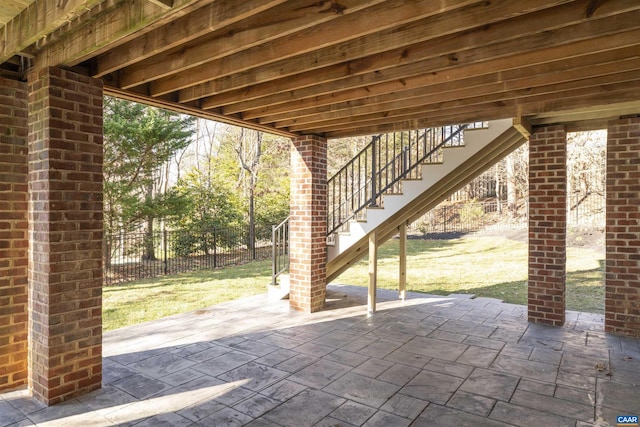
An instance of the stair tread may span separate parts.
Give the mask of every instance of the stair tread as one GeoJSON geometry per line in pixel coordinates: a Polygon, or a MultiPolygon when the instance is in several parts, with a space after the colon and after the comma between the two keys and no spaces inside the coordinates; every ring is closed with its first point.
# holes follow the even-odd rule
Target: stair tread
{"type": "MultiPolygon", "coordinates": [[[[428,161],[420,162],[418,166],[442,165],[438,168],[433,168],[433,175],[425,168],[417,171],[425,170],[421,177],[400,178],[400,186],[382,194],[382,201],[387,196],[404,196],[415,208],[406,209],[400,206],[405,203],[405,199],[392,198],[388,199],[388,203],[380,203],[380,206],[367,206],[366,209],[377,210],[387,209],[388,213],[384,211],[369,215],[367,220],[362,219],[351,221],[359,224],[357,228],[352,228],[350,232],[343,231],[339,235],[344,235],[331,251],[331,255],[327,262],[332,263],[334,257],[347,262],[345,265],[352,263],[349,259],[359,257],[363,252],[362,246],[350,247],[356,241],[361,245],[363,231],[365,235],[381,226],[385,234],[390,231],[388,223],[391,214],[394,222],[399,220],[398,215],[413,215],[418,213],[409,213],[408,210],[427,209],[432,202],[425,200],[414,203],[413,199],[417,197],[425,198],[420,184],[410,184],[408,188],[402,187],[403,181],[424,181],[429,188],[434,187],[433,204],[443,191],[451,191],[452,186],[461,186],[464,180],[469,179],[472,173],[467,171],[475,168],[477,162],[480,167],[493,161],[496,157],[505,153],[508,148],[517,146],[509,127],[502,129],[507,123],[501,124],[496,129],[499,133],[479,134],[480,141],[488,137],[492,140],[501,137],[503,148],[497,145],[492,146],[491,150],[479,157],[477,161],[472,165],[458,171],[459,167],[472,158],[464,154],[464,150],[457,150],[448,154],[444,153],[438,161],[428,161]],[[439,184],[444,179],[448,179],[451,174],[451,184],[439,184]],[[348,258],[341,256],[344,251],[348,251],[348,258]],[[451,155],[452,163],[448,160],[451,155]]],[[[484,150],[492,141],[486,141],[480,142],[470,140],[465,144],[450,146],[443,148],[472,148],[469,156],[476,156],[479,150],[484,150]]],[[[338,267],[332,266],[330,274],[335,274],[339,270],[344,271],[342,265],[338,267]]],[[[485,130],[488,128],[475,128],[470,130],[485,130]]]]}

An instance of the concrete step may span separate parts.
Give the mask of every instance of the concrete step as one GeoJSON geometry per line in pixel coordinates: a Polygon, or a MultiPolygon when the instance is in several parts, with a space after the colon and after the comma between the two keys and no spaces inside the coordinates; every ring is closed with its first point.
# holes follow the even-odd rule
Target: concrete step
{"type": "Polygon", "coordinates": [[[290,286],[289,274],[281,274],[278,278],[278,285],[268,284],[268,297],[269,301],[274,301],[288,299],[290,286]]]}

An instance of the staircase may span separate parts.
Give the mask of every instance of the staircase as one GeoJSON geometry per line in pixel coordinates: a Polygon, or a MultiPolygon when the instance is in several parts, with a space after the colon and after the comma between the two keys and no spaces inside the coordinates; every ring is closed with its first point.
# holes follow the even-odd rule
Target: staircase
{"type": "Polygon", "coordinates": [[[368,253],[369,235],[375,231],[376,241],[380,244],[397,234],[400,226],[416,220],[471,180],[525,142],[528,135],[510,119],[396,133],[378,136],[335,175],[328,180],[327,284],[332,281],[368,253]]]}

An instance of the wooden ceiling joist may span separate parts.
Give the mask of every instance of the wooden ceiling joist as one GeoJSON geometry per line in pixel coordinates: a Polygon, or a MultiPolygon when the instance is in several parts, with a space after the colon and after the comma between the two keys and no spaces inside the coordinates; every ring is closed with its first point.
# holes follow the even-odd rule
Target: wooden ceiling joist
{"type": "Polygon", "coordinates": [[[364,36],[391,28],[399,22],[411,22],[437,13],[465,6],[476,2],[476,0],[446,0],[436,3],[430,0],[423,0],[408,2],[402,0],[378,1],[373,5],[371,0],[352,0],[353,5],[342,14],[333,16],[331,20],[326,19],[326,13],[317,14],[320,19],[315,25],[298,32],[282,36],[282,30],[279,30],[280,36],[273,40],[262,37],[262,43],[258,46],[251,46],[248,50],[228,56],[213,62],[209,61],[193,69],[185,76],[166,78],[152,84],[151,95],[161,95],[205,82],[209,80],[210,67],[215,68],[219,76],[228,76],[285,59],[290,59],[302,54],[364,36]],[[371,26],[369,19],[376,20],[377,26],[371,26]]]}
{"type": "MultiPolygon", "coordinates": [[[[352,117],[355,113],[366,114],[388,112],[394,110],[467,97],[498,91],[533,90],[538,87],[546,87],[553,85],[572,84],[575,80],[581,84],[598,84],[594,78],[628,72],[627,77],[637,77],[634,73],[640,72],[640,56],[630,48],[620,49],[636,54],[623,61],[603,62],[603,56],[612,56],[609,52],[603,54],[572,58],[573,67],[567,70],[565,61],[559,61],[532,68],[520,68],[497,74],[480,75],[459,80],[450,81],[403,91],[331,105],[321,111],[309,109],[304,112],[298,112],[295,117],[278,121],[275,127],[294,127],[316,122],[352,117]],[[438,93],[437,97],[432,95],[438,93]]],[[[613,76],[614,80],[621,76],[613,76]]]]}
{"type": "Polygon", "coordinates": [[[360,123],[360,126],[345,128],[333,131],[323,129],[323,134],[328,138],[341,138],[398,131],[405,129],[416,129],[443,126],[453,123],[467,123],[477,121],[479,108],[485,120],[494,120],[499,119],[505,115],[517,116],[520,112],[530,120],[533,125],[562,123],[567,126],[567,131],[575,131],[601,129],[606,127],[607,120],[625,115],[629,111],[639,111],[640,105],[638,101],[640,94],[637,90],[630,92],[625,89],[620,91],[599,93],[592,96],[582,96],[562,101],[549,102],[522,106],[512,102],[507,102],[496,104],[479,105],[468,108],[458,108],[441,115],[431,115],[424,118],[413,118],[402,121],[386,121],[382,124],[366,124],[360,123]],[[541,113],[550,109],[566,111],[566,114],[553,113],[549,116],[537,118],[541,113]],[[589,112],[594,112],[590,118],[589,112]]]}
{"type": "Polygon", "coordinates": [[[173,0],[147,0],[154,4],[161,7],[162,8],[167,10],[172,8],[173,6],[173,0]]]}
{"type": "Polygon", "coordinates": [[[457,106],[468,105],[475,105],[482,102],[503,100],[520,99],[526,100],[528,97],[540,94],[547,94],[549,98],[560,96],[563,90],[574,88],[585,89],[595,86],[624,82],[636,83],[637,75],[640,71],[640,60],[631,71],[587,78],[580,80],[535,86],[528,86],[522,81],[516,83],[520,86],[526,86],[519,89],[509,89],[507,84],[499,83],[477,86],[475,88],[462,91],[453,89],[448,92],[440,92],[440,96],[431,103],[426,103],[420,98],[414,98],[391,105],[385,104],[388,108],[370,112],[358,111],[358,115],[352,116],[347,112],[314,118],[310,117],[297,123],[290,122],[276,123],[276,127],[296,132],[300,129],[336,126],[347,126],[349,121],[358,122],[375,118],[387,120],[397,116],[405,116],[414,112],[420,111],[426,116],[438,111],[451,102],[457,106]]]}
{"type": "MultiPolygon", "coordinates": [[[[593,22],[571,26],[570,30],[545,32],[540,34],[482,46],[476,49],[456,50],[454,46],[443,51],[431,50],[438,55],[396,70],[369,73],[364,76],[348,78],[345,82],[333,83],[334,90],[329,92],[333,102],[350,99],[346,97],[337,99],[335,88],[366,88],[363,92],[370,96],[376,93],[375,85],[391,81],[389,91],[409,89],[424,82],[449,81],[458,78],[487,73],[495,69],[504,70],[570,58],[576,56],[635,44],[635,39],[638,35],[637,31],[610,36],[618,27],[619,17],[600,21],[596,27],[593,22]],[[601,38],[596,45],[592,42],[594,38],[601,38]]],[[[281,110],[273,104],[287,104],[282,110],[304,103],[304,99],[314,97],[314,106],[322,106],[317,96],[323,89],[307,89],[288,93],[292,98],[285,102],[273,102],[269,99],[262,100],[263,109],[273,113],[281,110]]],[[[630,28],[638,28],[640,17],[640,11],[634,11],[623,15],[630,28]]],[[[244,111],[247,119],[261,116],[261,110],[254,111],[244,102],[240,111],[244,111]]],[[[226,112],[236,111],[235,108],[225,107],[226,112]]]]}
{"type": "MultiPolygon", "coordinates": [[[[336,18],[339,14],[331,11],[323,1],[309,7],[306,0],[293,0],[293,2],[277,6],[257,15],[253,15],[245,20],[212,32],[201,39],[188,42],[178,48],[119,70],[121,86],[126,89],[145,83],[151,82],[176,73],[186,78],[197,73],[197,67],[219,58],[227,58],[231,55],[287,35],[299,30],[303,30],[336,18]]],[[[354,10],[365,6],[372,0],[357,0],[354,10]]]]}
{"type": "MultiPolygon", "coordinates": [[[[522,22],[515,22],[507,28],[503,24],[498,31],[495,23],[506,16],[515,17],[523,15],[522,6],[514,2],[489,2],[481,5],[472,5],[405,24],[402,29],[392,28],[295,57],[295,61],[280,60],[270,64],[187,88],[180,91],[180,101],[186,102],[195,98],[209,96],[202,105],[208,108],[229,104],[238,99],[248,100],[270,94],[303,88],[321,80],[327,82],[332,80],[365,73],[420,60],[419,48],[425,41],[443,37],[454,32],[472,30],[480,19],[487,22],[482,33],[482,40],[466,38],[477,46],[487,40],[523,36],[527,32],[522,22]],[[407,47],[407,40],[413,40],[413,45],[407,47]],[[266,82],[256,86],[255,81],[266,82]]],[[[574,7],[564,7],[559,17],[546,17],[541,24],[547,29],[552,29],[578,17],[574,7]]],[[[542,0],[527,3],[528,8],[535,10],[557,3],[557,1],[542,0]]]]}
{"type": "MultiPolygon", "coordinates": [[[[587,79],[565,83],[510,91],[500,90],[499,85],[487,86],[483,92],[474,96],[470,96],[460,92],[453,92],[447,97],[442,97],[441,101],[429,104],[411,105],[395,110],[357,116],[352,120],[339,119],[308,123],[300,126],[305,129],[324,129],[329,132],[339,129],[345,129],[351,126],[355,127],[370,124],[376,124],[391,120],[401,121],[417,113],[425,117],[438,117],[449,114],[453,111],[475,110],[489,105],[501,103],[514,103],[514,105],[525,105],[551,101],[558,98],[567,99],[575,96],[618,91],[626,89],[633,93],[638,91],[640,84],[637,79],[638,69],[631,72],[615,74],[592,79],[587,79]]],[[[293,133],[298,131],[298,126],[288,127],[293,133]]]]}
{"type": "Polygon", "coordinates": [[[160,7],[146,0],[101,0],[100,4],[84,14],[83,19],[79,19],[72,28],[60,28],[48,37],[48,41],[32,50],[38,57],[38,66],[42,67],[51,66],[59,66],[72,67],[86,61],[88,69],[94,68],[93,58],[100,54],[114,49],[118,50],[121,45],[171,21],[174,16],[180,16],[215,0],[174,0],[172,8],[168,10],[160,7]]]}
{"type": "Polygon", "coordinates": [[[231,0],[220,0],[205,6],[172,22],[169,27],[158,28],[128,42],[116,50],[112,50],[98,56],[95,61],[96,66],[92,76],[101,77],[107,74],[157,55],[203,36],[231,25],[236,24],[248,18],[285,2],[287,0],[273,0],[266,2],[262,0],[249,0],[240,2],[231,0]]]}
{"type": "MultiPolygon", "coordinates": [[[[560,61],[583,55],[591,55],[599,51],[612,50],[627,46],[634,46],[640,36],[640,28],[618,34],[609,34],[615,26],[610,22],[603,21],[603,33],[596,44],[591,38],[585,40],[578,28],[568,31],[558,32],[554,34],[546,33],[538,37],[529,37],[522,40],[512,40],[498,46],[486,46],[467,52],[460,52],[453,63],[448,54],[420,63],[415,67],[423,70],[420,74],[406,73],[409,77],[388,79],[381,73],[371,73],[372,80],[383,78],[381,84],[365,80],[364,84],[338,84],[334,86],[348,88],[325,95],[305,96],[301,93],[296,93],[296,101],[272,105],[265,101],[264,107],[253,109],[243,109],[243,117],[247,119],[259,119],[264,123],[277,121],[303,114],[302,110],[311,110],[374,96],[415,89],[425,86],[491,73],[497,70],[505,71],[547,63],[553,61],[560,61]],[[508,56],[503,57],[493,53],[498,51],[508,56]],[[574,39],[580,40],[571,44],[574,39]]],[[[626,18],[635,23],[631,27],[640,27],[640,12],[633,12],[626,18]]]]}
{"type": "Polygon", "coordinates": [[[263,126],[258,123],[248,122],[233,116],[227,116],[211,111],[205,111],[196,107],[183,105],[159,99],[149,99],[145,96],[128,91],[124,91],[119,88],[113,87],[106,85],[104,89],[105,94],[119,98],[141,103],[177,112],[207,119],[236,126],[238,126],[291,138],[296,136],[296,134],[283,130],[278,130],[271,127],[263,126]]]}
{"type": "Polygon", "coordinates": [[[17,53],[22,51],[46,37],[64,24],[76,18],[83,13],[101,3],[104,0],[68,0],[64,2],[50,1],[37,1],[30,4],[5,25],[4,30],[0,32],[0,63],[5,62],[17,53]]]}
{"type": "Polygon", "coordinates": [[[590,0],[415,0],[246,0],[68,0],[64,2],[34,2],[0,26],[1,75],[19,79],[25,74],[16,69],[15,54],[31,54],[33,67],[60,66],[103,79],[108,93],[195,115],[285,135],[316,133],[335,137],[469,121],[520,116],[534,124],[568,119],[577,128],[587,128],[616,115],[637,114],[640,107],[640,2],[633,0],[594,2],[590,0]],[[36,15],[40,20],[27,28],[36,15]]]}

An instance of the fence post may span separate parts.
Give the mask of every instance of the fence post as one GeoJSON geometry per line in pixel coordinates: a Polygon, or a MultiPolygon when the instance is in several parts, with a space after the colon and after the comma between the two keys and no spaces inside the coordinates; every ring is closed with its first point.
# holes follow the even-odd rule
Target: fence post
{"type": "Polygon", "coordinates": [[[129,272],[128,265],[124,263],[124,256],[127,246],[127,245],[124,239],[124,231],[120,229],[119,236],[120,250],[118,256],[117,254],[116,259],[120,267],[121,274],[128,276],[129,272]]]}
{"type": "Polygon", "coordinates": [[[213,230],[213,267],[216,268],[217,268],[217,230],[215,227],[213,230]]]}
{"type": "Polygon", "coordinates": [[[163,228],[163,246],[164,254],[163,258],[164,262],[164,275],[168,275],[168,256],[167,251],[168,253],[167,244],[167,230],[163,228]]]}

